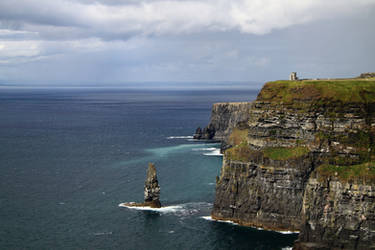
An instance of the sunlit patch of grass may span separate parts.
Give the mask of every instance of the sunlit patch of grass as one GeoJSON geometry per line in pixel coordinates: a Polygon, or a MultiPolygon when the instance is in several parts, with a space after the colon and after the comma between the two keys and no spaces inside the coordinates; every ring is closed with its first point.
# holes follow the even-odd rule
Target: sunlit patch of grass
{"type": "Polygon", "coordinates": [[[305,147],[299,146],[297,147],[270,147],[263,150],[264,154],[264,156],[274,160],[286,160],[296,158],[298,158],[304,155],[308,154],[309,150],[305,147]]]}
{"type": "Polygon", "coordinates": [[[342,182],[350,182],[371,183],[375,183],[375,162],[368,162],[362,164],[347,166],[343,166],[324,164],[318,167],[317,171],[321,180],[330,177],[335,177],[339,178],[342,182]]]}

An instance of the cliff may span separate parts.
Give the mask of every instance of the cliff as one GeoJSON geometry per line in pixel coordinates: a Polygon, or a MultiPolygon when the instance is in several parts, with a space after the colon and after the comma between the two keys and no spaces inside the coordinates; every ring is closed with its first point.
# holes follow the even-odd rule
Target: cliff
{"type": "MultiPolygon", "coordinates": [[[[317,249],[308,247],[319,242],[322,247],[343,247],[347,249],[358,249],[375,239],[375,219],[373,209],[375,181],[374,147],[375,129],[375,78],[365,79],[316,80],[292,81],[279,81],[266,83],[253,103],[247,105],[241,112],[246,114],[247,120],[237,123],[225,136],[230,148],[225,151],[221,175],[217,178],[216,193],[212,217],[219,220],[231,220],[243,225],[261,227],[274,230],[301,231],[296,249],[317,249]],[[347,218],[349,213],[353,216],[353,220],[347,218]],[[320,219],[327,215],[327,221],[320,219]],[[339,234],[335,238],[332,233],[339,234]]],[[[231,124],[223,121],[227,114],[220,119],[219,108],[215,112],[215,120],[221,120],[221,124],[231,124]]]]}
{"type": "Polygon", "coordinates": [[[228,103],[217,103],[213,104],[209,125],[202,129],[198,127],[194,135],[194,139],[204,139],[225,140],[230,134],[233,128],[238,124],[242,122],[246,122],[249,117],[249,109],[252,103],[248,102],[232,102],[228,103]]]}
{"type": "Polygon", "coordinates": [[[302,214],[303,214],[301,229],[299,240],[295,245],[295,249],[375,249],[375,191],[374,184],[359,181],[348,182],[341,180],[338,176],[334,174],[328,177],[321,174],[319,170],[311,174],[306,187],[303,202],[302,214]]]}

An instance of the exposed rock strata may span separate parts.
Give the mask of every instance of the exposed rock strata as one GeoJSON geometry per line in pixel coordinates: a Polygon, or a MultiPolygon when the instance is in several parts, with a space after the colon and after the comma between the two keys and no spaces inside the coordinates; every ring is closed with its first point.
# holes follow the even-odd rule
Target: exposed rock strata
{"type": "Polygon", "coordinates": [[[202,129],[198,127],[194,135],[194,139],[207,139],[224,140],[228,137],[232,130],[238,123],[247,121],[249,117],[249,109],[252,103],[248,102],[232,102],[228,103],[217,103],[213,104],[210,121],[207,127],[202,129]]]}
{"type": "Polygon", "coordinates": [[[292,231],[298,231],[300,224],[300,213],[302,205],[302,200],[306,175],[311,171],[312,165],[309,156],[303,156],[297,159],[287,161],[275,161],[264,157],[260,155],[259,158],[246,163],[238,161],[224,160],[222,171],[216,187],[216,197],[212,213],[213,219],[231,220],[243,225],[266,228],[271,230],[292,231]]]}
{"type": "Polygon", "coordinates": [[[215,127],[215,138],[223,138],[231,146],[225,151],[221,175],[217,178],[216,195],[212,215],[213,219],[230,220],[245,225],[277,230],[297,231],[302,230],[296,249],[362,249],[374,246],[370,244],[374,239],[375,225],[374,208],[374,178],[370,183],[360,181],[363,163],[368,163],[366,173],[373,173],[374,169],[375,113],[375,88],[367,82],[351,82],[349,88],[341,80],[336,83],[313,81],[301,81],[296,84],[292,82],[277,82],[264,85],[256,101],[240,111],[246,115],[247,120],[234,123],[225,122],[229,114],[225,108],[213,110],[209,128],[215,127]],[[328,169],[336,166],[345,169],[341,177],[336,173],[322,175],[320,180],[317,176],[317,170],[324,166],[328,169]],[[222,133],[216,133],[219,126],[216,121],[220,121],[222,133]],[[227,124],[232,124],[229,130],[227,124]]]}
{"type": "Polygon", "coordinates": [[[344,183],[333,176],[329,178],[323,178],[314,172],[310,178],[307,184],[303,202],[303,222],[300,235],[299,240],[296,244],[295,249],[370,249],[375,249],[375,186],[362,183],[344,183]]]}

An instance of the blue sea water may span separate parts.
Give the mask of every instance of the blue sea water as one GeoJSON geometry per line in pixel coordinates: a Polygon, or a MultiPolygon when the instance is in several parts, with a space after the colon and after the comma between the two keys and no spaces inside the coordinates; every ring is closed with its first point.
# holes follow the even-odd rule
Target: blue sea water
{"type": "Polygon", "coordinates": [[[220,172],[222,159],[214,153],[220,145],[204,142],[197,142],[184,137],[192,135],[196,127],[207,125],[212,103],[230,101],[249,101],[255,99],[257,91],[245,90],[222,91],[218,90],[172,91],[157,91],[114,89],[15,89],[0,88],[0,249],[217,249],[280,249],[292,246],[297,236],[293,234],[283,234],[206,220],[214,201],[215,178],[220,172]],[[123,208],[118,206],[121,202],[142,201],[145,176],[148,161],[156,164],[161,192],[161,203],[167,207],[160,211],[152,211],[123,208]]]}

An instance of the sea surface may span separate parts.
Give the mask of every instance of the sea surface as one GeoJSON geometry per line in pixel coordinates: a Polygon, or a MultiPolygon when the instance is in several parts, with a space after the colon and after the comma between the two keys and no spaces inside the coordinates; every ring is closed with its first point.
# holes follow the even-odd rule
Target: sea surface
{"type": "Polygon", "coordinates": [[[195,141],[190,137],[198,126],[205,126],[209,120],[212,103],[231,101],[249,101],[255,99],[257,91],[247,90],[232,90],[158,91],[90,88],[62,89],[34,89],[0,88],[0,249],[213,249],[288,249],[296,238],[297,234],[284,234],[239,226],[230,223],[216,222],[208,219],[214,198],[216,176],[220,174],[222,159],[218,152],[219,144],[195,141]],[[130,209],[118,206],[123,202],[141,202],[143,198],[143,188],[148,161],[155,163],[161,188],[161,202],[166,207],[158,211],[130,209]]]}

